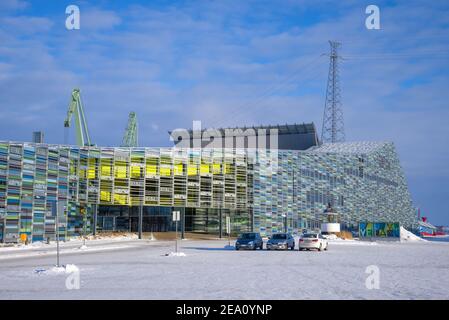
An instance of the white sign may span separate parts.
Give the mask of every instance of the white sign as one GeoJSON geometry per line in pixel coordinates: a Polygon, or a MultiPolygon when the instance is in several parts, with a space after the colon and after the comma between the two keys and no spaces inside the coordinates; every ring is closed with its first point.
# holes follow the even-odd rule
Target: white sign
{"type": "Polygon", "coordinates": [[[173,211],[173,221],[180,221],[180,212],[178,211],[173,211]]]}
{"type": "Polygon", "coordinates": [[[230,234],[231,228],[231,224],[230,217],[228,216],[226,216],[226,233],[229,234],[230,234]]]}

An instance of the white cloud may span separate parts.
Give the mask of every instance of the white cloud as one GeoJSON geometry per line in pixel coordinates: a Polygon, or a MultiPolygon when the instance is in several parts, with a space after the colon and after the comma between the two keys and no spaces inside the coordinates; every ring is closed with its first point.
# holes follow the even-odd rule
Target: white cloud
{"type": "Polygon", "coordinates": [[[85,29],[90,30],[107,30],[112,29],[122,23],[122,19],[120,17],[116,12],[108,10],[98,9],[100,8],[95,8],[84,10],[80,7],[80,31],[85,29]]]}
{"type": "Polygon", "coordinates": [[[28,7],[29,7],[29,3],[25,1],[17,0],[2,0],[0,3],[0,10],[5,11],[11,11],[22,10],[28,7]]]}
{"type": "Polygon", "coordinates": [[[14,34],[27,35],[38,33],[46,32],[50,30],[53,25],[53,23],[50,19],[41,17],[25,16],[15,16],[13,17],[8,17],[0,18],[0,24],[6,29],[14,34]]]}

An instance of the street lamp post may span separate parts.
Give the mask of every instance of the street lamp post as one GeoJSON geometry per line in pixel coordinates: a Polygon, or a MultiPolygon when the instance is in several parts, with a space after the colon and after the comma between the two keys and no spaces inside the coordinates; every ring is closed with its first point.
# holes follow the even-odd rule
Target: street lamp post
{"type": "Polygon", "coordinates": [[[177,244],[178,238],[178,221],[180,221],[180,211],[174,211],[172,212],[173,216],[173,220],[175,223],[175,252],[178,253],[178,242],[177,244]]]}
{"type": "Polygon", "coordinates": [[[284,232],[287,233],[287,216],[286,214],[282,214],[282,216],[284,219],[284,232]]]}

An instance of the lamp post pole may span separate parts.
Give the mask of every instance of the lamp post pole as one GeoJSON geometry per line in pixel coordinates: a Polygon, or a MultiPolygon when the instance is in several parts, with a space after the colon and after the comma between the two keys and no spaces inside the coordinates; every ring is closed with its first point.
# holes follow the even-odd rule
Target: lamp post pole
{"type": "Polygon", "coordinates": [[[282,216],[284,219],[284,232],[287,233],[287,216],[286,214],[282,214],[282,216]]]}
{"type": "Polygon", "coordinates": [[[57,265],[55,266],[59,267],[60,265],[59,247],[59,211],[59,206],[58,202],[55,202],[56,206],[56,221],[55,226],[56,232],[57,250],[57,265]]]}
{"type": "Polygon", "coordinates": [[[178,222],[180,219],[180,211],[174,211],[172,212],[173,216],[173,220],[175,223],[175,252],[178,253],[178,222]]]}

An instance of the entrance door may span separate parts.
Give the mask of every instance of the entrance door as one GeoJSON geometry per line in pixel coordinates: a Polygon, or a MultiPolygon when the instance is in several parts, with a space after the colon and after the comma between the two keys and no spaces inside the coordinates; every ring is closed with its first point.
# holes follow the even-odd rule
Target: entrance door
{"type": "MultiPolygon", "coordinates": [[[[143,221],[142,228],[143,232],[165,232],[170,231],[171,227],[171,222],[170,217],[164,216],[145,216],[143,217],[143,221]]],[[[131,217],[131,232],[137,232],[138,230],[138,217],[131,217]]]]}

